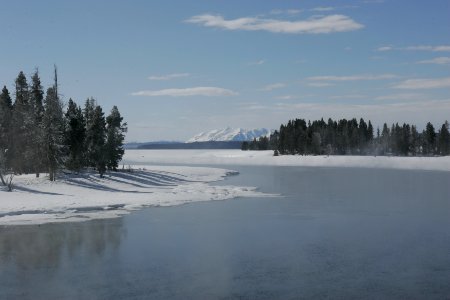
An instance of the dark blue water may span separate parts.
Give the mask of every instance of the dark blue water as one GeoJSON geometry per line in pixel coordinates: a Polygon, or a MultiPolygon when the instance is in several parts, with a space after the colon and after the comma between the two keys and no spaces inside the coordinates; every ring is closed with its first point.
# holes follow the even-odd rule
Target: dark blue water
{"type": "Polygon", "coordinates": [[[283,299],[449,299],[450,293],[450,173],[440,172],[332,168],[267,167],[227,167],[241,172],[240,176],[232,176],[220,184],[229,184],[258,186],[265,192],[284,194],[283,198],[258,198],[196,203],[183,206],[145,209],[119,219],[93,221],[82,223],[11,227],[0,227],[0,299],[283,299]]]}

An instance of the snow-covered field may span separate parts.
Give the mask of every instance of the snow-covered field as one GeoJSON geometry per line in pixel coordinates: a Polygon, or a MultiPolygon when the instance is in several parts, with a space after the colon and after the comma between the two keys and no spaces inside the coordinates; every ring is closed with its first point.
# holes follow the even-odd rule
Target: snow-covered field
{"type": "Polygon", "coordinates": [[[262,195],[252,187],[216,186],[211,183],[220,180],[227,176],[235,174],[233,171],[215,168],[160,166],[132,166],[135,170],[131,172],[116,172],[108,173],[103,179],[94,173],[64,175],[55,182],[49,182],[46,176],[36,179],[34,175],[16,176],[14,180],[15,188],[13,192],[0,191],[0,225],[39,224],[53,222],[68,222],[81,221],[93,219],[117,217],[145,206],[170,206],[199,201],[221,200],[239,197],[262,195]]]}
{"type": "Polygon", "coordinates": [[[290,155],[273,157],[273,151],[252,151],[230,150],[127,150],[123,159],[124,164],[148,163],[155,164],[179,164],[234,165],[257,165],[290,166],[325,167],[353,167],[376,168],[412,169],[423,170],[450,171],[450,156],[442,157],[403,157],[375,156],[297,156],[290,155]]]}

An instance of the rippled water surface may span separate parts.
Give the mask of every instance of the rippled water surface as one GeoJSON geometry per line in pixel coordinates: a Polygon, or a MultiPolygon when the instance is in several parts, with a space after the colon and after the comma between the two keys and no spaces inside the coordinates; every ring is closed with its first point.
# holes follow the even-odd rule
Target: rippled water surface
{"type": "Polygon", "coordinates": [[[450,173],[440,172],[338,168],[260,167],[226,167],[240,171],[239,176],[232,176],[220,184],[229,184],[258,186],[265,192],[283,194],[281,198],[237,199],[216,202],[196,203],[176,207],[148,208],[118,219],[100,220],[81,223],[51,224],[38,226],[0,227],[0,299],[272,299],[362,299],[447,299],[450,295],[450,173]]]}

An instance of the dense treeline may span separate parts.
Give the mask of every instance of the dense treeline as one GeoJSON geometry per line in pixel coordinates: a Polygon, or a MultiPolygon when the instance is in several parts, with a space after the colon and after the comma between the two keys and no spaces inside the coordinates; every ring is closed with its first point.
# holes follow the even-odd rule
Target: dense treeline
{"type": "Polygon", "coordinates": [[[381,131],[378,127],[375,133],[371,121],[366,122],[361,118],[359,122],[355,119],[348,120],[344,119],[337,121],[330,119],[326,122],[322,119],[311,122],[300,119],[291,120],[286,124],[281,125],[279,131],[275,131],[269,138],[265,137],[249,142],[243,143],[242,150],[275,150],[275,154],[294,154],[309,155],[328,154],[343,155],[347,154],[358,155],[390,155],[413,156],[450,155],[450,142],[449,125],[447,121],[436,131],[433,125],[429,121],[422,132],[418,132],[417,126],[408,124],[394,124],[390,127],[385,123],[381,131]]]}
{"type": "Polygon", "coordinates": [[[54,181],[58,170],[62,168],[77,172],[86,167],[94,167],[102,177],[106,169],[115,170],[124,153],[123,147],[124,135],[127,129],[117,107],[113,107],[110,113],[106,118],[102,109],[93,98],[87,99],[83,109],[70,98],[66,110],[58,92],[57,72],[55,67],[54,83],[45,92],[41,83],[38,70],[33,73],[29,84],[25,74],[21,71],[15,81],[14,101],[8,89],[4,86],[0,95],[0,178],[2,183],[6,184],[5,175],[35,173],[38,178],[40,173],[48,173],[50,181],[54,181]]]}

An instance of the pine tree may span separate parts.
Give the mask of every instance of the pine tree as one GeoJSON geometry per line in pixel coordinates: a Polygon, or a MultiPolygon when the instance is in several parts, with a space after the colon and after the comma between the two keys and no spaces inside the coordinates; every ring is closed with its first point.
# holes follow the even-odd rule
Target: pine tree
{"type": "Polygon", "coordinates": [[[31,159],[34,172],[36,173],[36,177],[39,177],[39,173],[43,166],[44,155],[43,151],[44,147],[44,132],[43,125],[44,107],[43,105],[44,93],[39,76],[38,70],[36,70],[32,77],[32,83],[30,91],[30,102],[31,124],[31,128],[29,128],[30,138],[31,153],[29,155],[31,159]]]}
{"type": "Polygon", "coordinates": [[[411,142],[410,140],[411,148],[411,152],[413,156],[416,156],[419,152],[420,154],[420,138],[419,134],[415,125],[412,125],[411,128],[411,142]]]}
{"type": "Polygon", "coordinates": [[[0,180],[3,185],[7,185],[6,174],[9,170],[9,161],[8,156],[10,148],[11,140],[11,123],[12,105],[12,101],[8,90],[5,85],[0,96],[0,180]]]}
{"type": "Polygon", "coordinates": [[[435,150],[436,142],[436,135],[434,127],[429,121],[426,126],[426,128],[423,135],[424,135],[424,149],[425,154],[434,154],[435,150]]]}
{"type": "Polygon", "coordinates": [[[126,123],[124,124],[121,116],[117,106],[114,106],[111,111],[110,115],[106,118],[107,128],[106,133],[107,137],[106,144],[106,165],[109,170],[117,170],[118,164],[122,158],[124,153],[123,144],[125,136],[124,134],[127,130],[126,123]]]}
{"type": "Polygon", "coordinates": [[[53,86],[47,89],[47,92],[44,105],[45,110],[43,118],[44,141],[46,146],[45,152],[46,160],[46,164],[48,171],[50,181],[55,181],[58,169],[64,164],[64,155],[65,151],[64,138],[64,132],[65,122],[63,110],[63,104],[59,97],[58,90],[57,70],[55,65],[54,70],[54,82],[53,86]]]}
{"type": "Polygon", "coordinates": [[[443,155],[449,155],[450,153],[450,141],[449,124],[447,120],[442,126],[439,133],[439,146],[440,154],[443,155]]]}
{"type": "Polygon", "coordinates": [[[85,148],[85,160],[84,165],[90,167],[95,167],[95,164],[93,152],[95,140],[94,133],[92,129],[93,125],[94,115],[94,111],[97,104],[94,98],[88,98],[85,102],[85,106],[83,112],[84,119],[85,123],[85,128],[86,132],[84,150],[85,148]]]}
{"type": "Polygon", "coordinates": [[[29,87],[25,76],[23,72],[20,72],[15,82],[15,101],[13,107],[11,141],[11,148],[8,152],[11,159],[11,164],[13,169],[17,173],[29,172],[31,168],[30,164],[32,160],[28,156],[30,153],[30,145],[29,140],[30,136],[28,131],[32,126],[32,118],[29,100],[29,87]]]}
{"type": "Polygon", "coordinates": [[[54,87],[47,88],[47,91],[45,101],[45,112],[43,118],[43,124],[45,143],[45,147],[46,167],[48,171],[50,181],[56,181],[56,173],[63,162],[64,140],[64,122],[62,104],[58,96],[54,87]]]}
{"type": "Polygon", "coordinates": [[[87,130],[87,136],[90,139],[88,153],[90,156],[89,160],[92,165],[96,168],[102,178],[106,170],[107,157],[105,151],[106,127],[106,123],[105,119],[104,114],[101,107],[97,105],[94,110],[93,113],[90,126],[87,130]]]}
{"type": "Polygon", "coordinates": [[[0,150],[5,150],[9,148],[10,142],[11,120],[12,108],[13,110],[12,101],[8,90],[5,85],[0,96],[0,150]]]}
{"type": "Polygon", "coordinates": [[[388,127],[386,123],[384,123],[383,128],[381,135],[381,144],[382,154],[384,155],[390,152],[390,132],[388,127]]]}
{"type": "Polygon", "coordinates": [[[67,111],[65,115],[66,119],[65,144],[67,147],[68,153],[68,157],[66,163],[66,167],[70,170],[76,171],[80,171],[83,167],[85,163],[84,153],[85,151],[85,139],[86,133],[84,117],[81,108],[77,106],[75,102],[71,99],[69,99],[68,107],[67,111]]]}

